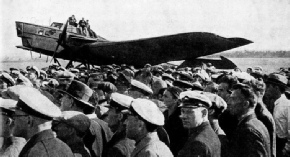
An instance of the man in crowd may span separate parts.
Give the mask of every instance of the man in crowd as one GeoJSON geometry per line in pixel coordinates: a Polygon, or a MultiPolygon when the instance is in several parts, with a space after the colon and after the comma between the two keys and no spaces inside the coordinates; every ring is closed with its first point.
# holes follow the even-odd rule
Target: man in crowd
{"type": "Polygon", "coordinates": [[[20,93],[19,101],[17,102],[16,109],[14,117],[15,121],[15,125],[14,132],[15,135],[20,134],[23,132],[27,132],[26,140],[29,140],[23,148],[19,155],[20,157],[31,156],[29,157],[50,156],[60,157],[67,156],[73,156],[71,149],[64,143],[60,140],[56,138],[51,128],[52,119],[60,116],[61,112],[59,108],[37,90],[33,88],[26,88],[25,92],[20,93]]]}
{"type": "Polygon", "coordinates": [[[116,93],[112,93],[108,105],[109,109],[107,113],[106,112],[107,116],[105,120],[108,124],[111,130],[114,134],[111,139],[107,144],[105,147],[104,154],[105,157],[122,156],[126,157],[130,157],[130,156],[132,152],[135,147],[135,141],[132,140],[127,138],[126,131],[126,127],[124,123],[124,122],[127,118],[127,113],[123,111],[130,109],[129,108],[133,99],[133,98],[122,94],[116,93]]]}
{"type": "Polygon", "coordinates": [[[89,157],[91,156],[89,152],[85,146],[83,140],[83,138],[85,135],[89,130],[90,125],[90,121],[88,117],[82,113],[81,112],[73,111],[64,111],[61,116],[54,119],[52,125],[53,123],[53,129],[56,133],[57,137],[67,144],[71,149],[75,156],[89,157]]]}
{"type": "Polygon", "coordinates": [[[212,104],[208,97],[196,91],[188,91],[180,93],[181,106],[180,104],[181,109],[181,113],[180,117],[182,121],[184,128],[189,129],[189,137],[183,148],[178,152],[178,157],[189,157],[194,156],[209,157],[207,156],[214,157],[219,157],[221,153],[221,145],[218,137],[214,131],[211,127],[208,120],[208,108],[210,108],[212,104]]]}
{"type": "Polygon", "coordinates": [[[254,92],[252,88],[247,85],[241,83],[234,85],[233,89],[233,93],[232,93],[228,102],[228,109],[231,114],[235,116],[238,120],[237,126],[230,139],[229,140],[229,148],[230,156],[240,157],[259,156],[264,156],[270,157],[271,155],[270,136],[268,130],[262,122],[256,118],[255,112],[255,108],[257,104],[257,97],[254,92]]]}
{"type": "Polygon", "coordinates": [[[277,156],[290,156],[290,132],[289,134],[290,129],[289,126],[290,118],[289,113],[290,115],[290,100],[286,98],[285,94],[285,90],[288,88],[287,85],[288,79],[284,76],[280,74],[276,73],[270,73],[266,82],[266,86],[267,84],[265,95],[266,96],[274,100],[274,110],[273,117],[275,121],[276,126],[277,142],[276,144],[277,148],[277,156]]]}
{"type": "Polygon", "coordinates": [[[85,114],[89,117],[91,122],[89,134],[88,132],[85,136],[84,139],[85,146],[89,149],[91,156],[96,157],[102,156],[103,149],[107,142],[108,142],[112,135],[111,131],[109,129],[107,124],[103,121],[97,118],[96,114],[94,113],[95,111],[95,106],[94,106],[89,102],[89,98],[93,95],[93,91],[88,86],[81,82],[73,80],[72,82],[66,91],[60,91],[64,93],[64,95],[61,99],[61,107],[60,107],[62,111],[77,111],[81,112],[85,114]]]}
{"type": "Polygon", "coordinates": [[[135,141],[136,143],[136,148],[132,151],[131,157],[144,156],[148,156],[171,157],[173,156],[169,148],[162,142],[159,139],[156,131],[158,126],[164,125],[164,116],[156,105],[156,104],[149,100],[145,99],[134,99],[131,104],[130,111],[129,115],[126,121],[127,129],[126,128],[127,137],[135,141]]]}
{"type": "Polygon", "coordinates": [[[0,126],[3,128],[0,128],[0,156],[17,157],[18,157],[19,154],[26,142],[26,140],[25,139],[20,137],[16,137],[12,135],[12,131],[14,126],[13,123],[13,116],[14,114],[17,101],[10,99],[4,99],[0,98],[0,126]]]}
{"type": "Polygon", "coordinates": [[[38,79],[40,75],[40,70],[35,66],[30,66],[27,68],[28,74],[28,78],[31,82],[35,88],[39,89],[41,85],[40,80],[38,79]]]}

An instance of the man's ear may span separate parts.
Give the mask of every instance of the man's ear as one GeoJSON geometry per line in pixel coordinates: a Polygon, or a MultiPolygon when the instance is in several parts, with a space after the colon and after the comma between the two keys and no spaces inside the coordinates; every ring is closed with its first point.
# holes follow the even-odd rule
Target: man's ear
{"type": "Polygon", "coordinates": [[[118,120],[121,121],[122,121],[122,120],[124,116],[122,113],[119,113],[118,116],[118,120]]]}
{"type": "Polygon", "coordinates": [[[202,116],[203,118],[207,116],[208,114],[208,110],[204,108],[202,108],[201,113],[202,111],[202,116]]]}
{"type": "Polygon", "coordinates": [[[27,123],[29,127],[33,127],[34,123],[33,117],[29,115],[28,117],[27,115],[27,123]]]}

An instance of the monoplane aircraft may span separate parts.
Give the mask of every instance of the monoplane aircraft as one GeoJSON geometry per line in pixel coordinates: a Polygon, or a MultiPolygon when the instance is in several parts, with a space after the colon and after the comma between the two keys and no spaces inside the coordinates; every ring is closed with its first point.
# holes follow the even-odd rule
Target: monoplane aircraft
{"type": "Polygon", "coordinates": [[[86,65],[93,65],[122,64],[133,65],[136,67],[141,67],[148,63],[154,65],[170,61],[185,60],[186,62],[195,61],[198,57],[205,56],[224,51],[252,43],[252,41],[241,38],[226,38],[211,33],[203,32],[197,32],[183,33],[171,35],[133,40],[123,41],[110,41],[100,36],[91,37],[87,34],[85,34],[76,27],[68,24],[68,20],[65,24],[54,22],[49,26],[44,26],[16,21],[17,34],[22,40],[22,46],[17,46],[15,47],[47,55],[52,57],[56,63],[58,58],[70,60],[70,66],[74,60],[75,61],[80,62],[86,65]]]}

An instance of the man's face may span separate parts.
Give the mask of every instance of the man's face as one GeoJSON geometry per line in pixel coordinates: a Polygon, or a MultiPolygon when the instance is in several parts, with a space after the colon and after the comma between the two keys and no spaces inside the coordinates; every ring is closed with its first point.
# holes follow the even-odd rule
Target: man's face
{"type": "Polygon", "coordinates": [[[228,88],[228,84],[226,83],[221,83],[220,85],[219,83],[218,89],[218,93],[217,94],[221,97],[227,102],[228,98],[229,98],[230,94],[228,91],[229,89],[228,88]]]}
{"type": "Polygon", "coordinates": [[[17,108],[13,117],[14,118],[14,122],[13,135],[17,137],[27,137],[29,130],[28,121],[28,117],[29,115],[24,112],[23,112],[19,110],[17,108]]]}
{"type": "Polygon", "coordinates": [[[169,108],[176,103],[176,99],[174,99],[172,95],[169,91],[165,90],[162,98],[165,105],[169,108]]]}
{"type": "Polygon", "coordinates": [[[276,95],[275,95],[278,91],[277,90],[277,86],[276,88],[273,84],[267,83],[266,82],[266,87],[265,96],[269,98],[275,98],[276,95]]]}
{"type": "Polygon", "coordinates": [[[110,107],[108,111],[107,112],[107,118],[104,120],[107,122],[109,127],[113,130],[117,129],[117,128],[120,124],[121,121],[120,116],[121,113],[118,113],[114,107],[110,107]]]}
{"type": "Polygon", "coordinates": [[[126,126],[126,129],[127,137],[134,140],[138,138],[138,134],[141,130],[141,124],[142,122],[144,126],[144,123],[140,120],[139,120],[137,116],[131,115],[129,115],[125,122],[126,126]]]}
{"type": "Polygon", "coordinates": [[[65,94],[64,94],[60,101],[61,101],[61,106],[60,107],[61,111],[69,111],[71,108],[74,100],[69,95],[65,94]]]}
{"type": "Polygon", "coordinates": [[[236,90],[234,90],[232,94],[230,96],[228,103],[228,108],[229,112],[233,115],[237,115],[242,113],[245,101],[245,99],[243,95],[242,95],[240,90],[238,89],[236,90]]]}
{"type": "Polygon", "coordinates": [[[68,88],[72,81],[72,79],[68,78],[60,78],[62,79],[58,79],[59,85],[57,88],[59,89],[66,90],[68,88]]]}
{"type": "Polygon", "coordinates": [[[203,116],[204,118],[202,111],[203,110],[205,109],[203,108],[200,107],[196,108],[181,108],[181,113],[180,117],[182,121],[183,125],[184,128],[189,129],[198,127],[203,121],[203,116]]]}
{"type": "Polygon", "coordinates": [[[36,71],[32,69],[28,71],[28,77],[30,80],[34,80],[37,79],[36,71]]]}

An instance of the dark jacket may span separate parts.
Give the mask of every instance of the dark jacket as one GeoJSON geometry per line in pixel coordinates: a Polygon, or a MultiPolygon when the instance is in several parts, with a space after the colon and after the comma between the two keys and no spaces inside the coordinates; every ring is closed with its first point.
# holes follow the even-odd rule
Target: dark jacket
{"type": "Polygon", "coordinates": [[[201,125],[196,128],[190,130],[190,134],[189,138],[183,147],[178,154],[178,157],[220,157],[221,153],[221,144],[217,135],[211,127],[209,123],[210,122],[203,122],[201,125]]]}
{"type": "Polygon", "coordinates": [[[90,132],[84,136],[83,140],[85,145],[89,150],[92,157],[101,157],[104,147],[112,137],[112,133],[107,124],[103,121],[97,118],[93,118],[92,120],[91,118],[90,132]]]}
{"type": "Polygon", "coordinates": [[[126,137],[126,132],[125,127],[123,127],[115,133],[111,139],[107,144],[105,147],[103,155],[103,157],[130,157],[131,154],[135,147],[135,141],[131,140],[126,137]]]}
{"type": "Polygon", "coordinates": [[[37,135],[32,136],[31,138],[26,144],[20,153],[19,157],[72,157],[74,156],[70,148],[65,143],[60,140],[56,138],[52,130],[49,129],[36,134],[37,135]]]}
{"type": "Polygon", "coordinates": [[[230,155],[234,157],[241,157],[258,156],[269,157],[271,156],[270,143],[270,137],[267,129],[263,123],[257,119],[255,114],[252,114],[247,116],[239,122],[237,127],[230,141],[229,142],[230,155]]]}
{"type": "Polygon", "coordinates": [[[270,137],[271,147],[271,151],[272,157],[275,157],[276,155],[276,128],[274,119],[272,115],[268,110],[263,103],[258,103],[255,109],[255,112],[258,120],[260,120],[266,127],[269,133],[270,137]]]}
{"type": "Polygon", "coordinates": [[[182,121],[179,116],[180,116],[180,108],[177,108],[169,117],[168,114],[168,110],[164,111],[165,121],[164,129],[166,130],[169,137],[170,143],[170,149],[174,156],[177,156],[178,152],[181,150],[188,138],[188,131],[185,129],[184,129],[182,121]]]}

